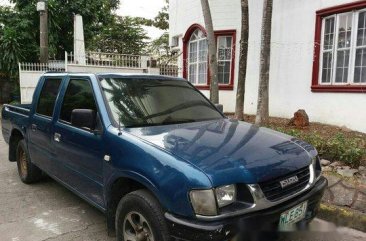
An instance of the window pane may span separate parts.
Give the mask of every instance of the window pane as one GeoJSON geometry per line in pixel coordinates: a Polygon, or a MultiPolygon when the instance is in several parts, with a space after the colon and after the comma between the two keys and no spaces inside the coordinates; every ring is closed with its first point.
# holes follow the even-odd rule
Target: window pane
{"type": "Polygon", "coordinates": [[[74,109],[89,109],[97,111],[96,105],[94,99],[92,88],[88,80],[82,79],[72,79],[69,83],[68,87],[66,91],[62,106],[61,111],[60,119],[67,122],[71,122],[71,114],[74,109]]]}
{"type": "Polygon", "coordinates": [[[232,54],[232,37],[230,36],[221,36],[219,37],[218,38],[218,60],[231,60],[232,54]]]}
{"type": "Polygon", "coordinates": [[[332,59],[333,55],[332,52],[325,52],[327,53],[323,53],[323,58],[322,75],[322,83],[330,83],[331,81],[332,66],[332,59]]]}
{"type": "Polygon", "coordinates": [[[197,29],[194,33],[195,37],[191,37],[189,45],[189,57],[188,61],[189,67],[188,79],[191,83],[196,84],[207,84],[207,72],[208,50],[208,45],[207,40],[202,31],[197,29]]]}
{"type": "Polygon", "coordinates": [[[355,70],[354,83],[366,83],[366,48],[364,49],[358,49],[356,52],[355,70]]]}
{"type": "Polygon", "coordinates": [[[338,51],[337,62],[336,77],[335,82],[338,83],[346,83],[347,81],[348,76],[349,60],[349,50],[345,50],[343,51],[338,51]]]}
{"type": "Polygon", "coordinates": [[[189,46],[190,46],[189,51],[189,63],[192,63],[197,62],[197,48],[198,42],[191,42],[189,46]]]}
{"type": "Polygon", "coordinates": [[[338,31],[339,31],[338,36],[338,48],[349,48],[351,44],[352,24],[352,20],[353,12],[345,14],[339,16],[338,31]]]}
{"type": "Polygon", "coordinates": [[[207,76],[207,71],[208,73],[207,66],[207,62],[203,63],[199,63],[198,81],[199,84],[206,84],[207,76]]]}
{"type": "Polygon", "coordinates": [[[189,80],[188,78],[189,82],[190,82],[194,84],[196,83],[197,69],[197,64],[190,64],[189,67],[189,80]]]}
{"type": "Polygon", "coordinates": [[[334,23],[335,19],[334,17],[325,20],[324,40],[324,50],[329,50],[333,48],[334,38],[334,23]]]}
{"type": "Polygon", "coordinates": [[[208,46],[207,41],[205,38],[204,40],[200,40],[199,43],[199,62],[206,62],[208,58],[208,46]]]}
{"type": "Polygon", "coordinates": [[[62,79],[60,78],[50,78],[45,80],[44,85],[42,89],[37,107],[37,113],[43,115],[47,116],[52,117],[55,103],[58,93],[59,88],[62,81],[62,79]]]}
{"type": "Polygon", "coordinates": [[[218,39],[218,80],[220,84],[229,84],[230,82],[231,61],[232,57],[232,43],[233,39],[232,36],[219,36],[218,39]]]}
{"type": "Polygon", "coordinates": [[[355,67],[354,78],[354,83],[361,83],[362,72],[362,68],[359,67],[355,67]]]}
{"type": "Polygon", "coordinates": [[[229,84],[230,82],[230,69],[231,65],[229,61],[224,61],[226,62],[221,61],[218,65],[218,76],[219,80],[218,80],[220,84],[229,84]]]}
{"type": "Polygon", "coordinates": [[[357,46],[365,46],[366,44],[366,12],[363,12],[359,14],[358,31],[357,42],[357,46]]]}

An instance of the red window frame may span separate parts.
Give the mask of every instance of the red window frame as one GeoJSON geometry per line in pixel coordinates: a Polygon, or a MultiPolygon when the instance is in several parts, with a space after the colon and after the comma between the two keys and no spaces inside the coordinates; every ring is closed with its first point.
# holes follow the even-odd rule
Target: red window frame
{"type": "MultiPolygon", "coordinates": [[[[229,84],[219,84],[219,90],[233,90],[234,88],[235,70],[235,65],[236,43],[236,30],[221,30],[219,31],[214,31],[215,35],[216,41],[219,36],[232,36],[233,40],[232,50],[231,73],[230,80],[229,84]]],[[[202,31],[206,36],[208,34],[207,33],[206,29],[202,26],[198,24],[192,24],[188,29],[185,34],[183,38],[183,77],[187,79],[188,77],[188,63],[187,65],[188,57],[188,52],[189,42],[190,38],[194,31],[198,29],[202,31]]],[[[207,79],[207,84],[205,85],[195,85],[195,87],[201,90],[209,90],[210,88],[211,79],[210,78],[209,70],[208,68],[207,79]]]]}
{"type": "Polygon", "coordinates": [[[366,93],[366,85],[329,85],[319,84],[320,59],[322,34],[322,22],[325,17],[336,14],[362,9],[366,7],[366,1],[359,1],[350,3],[336,6],[319,10],[316,13],[315,39],[315,44],[312,79],[311,91],[315,92],[329,92],[352,93],[366,93]]]}

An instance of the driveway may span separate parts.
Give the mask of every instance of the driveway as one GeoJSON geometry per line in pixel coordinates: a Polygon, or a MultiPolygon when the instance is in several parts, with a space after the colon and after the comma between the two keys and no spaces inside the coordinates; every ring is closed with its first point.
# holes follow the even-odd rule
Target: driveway
{"type": "MultiPolygon", "coordinates": [[[[17,172],[16,164],[8,162],[8,147],[4,141],[0,132],[0,240],[5,241],[31,241],[52,240],[63,241],[76,240],[80,241],[97,240],[109,241],[114,239],[107,236],[106,224],[104,216],[97,210],[54,181],[50,179],[45,180],[37,184],[31,185],[25,185],[19,180],[17,172]]],[[[342,241],[351,241],[366,240],[366,234],[353,230],[345,228],[337,228],[332,224],[319,220],[315,220],[312,224],[313,233],[302,233],[287,235],[286,239],[294,241],[303,241],[307,240],[316,241],[342,241]]]]}

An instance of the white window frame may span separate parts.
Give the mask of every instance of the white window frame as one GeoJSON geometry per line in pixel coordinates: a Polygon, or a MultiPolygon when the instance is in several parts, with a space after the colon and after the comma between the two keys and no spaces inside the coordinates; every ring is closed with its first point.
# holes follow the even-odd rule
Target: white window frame
{"type": "Polygon", "coordinates": [[[219,83],[219,85],[224,86],[229,86],[231,84],[232,72],[233,56],[233,47],[235,43],[234,44],[234,39],[233,35],[219,35],[221,36],[217,36],[217,48],[218,66],[220,62],[230,62],[229,75],[229,82],[227,83],[219,83]],[[219,38],[226,38],[229,37],[231,38],[231,52],[230,59],[228,60],[220,60],[219,57],[219,38]]]}
{"type": "MultiPolygon", "coordinates": [[[[335,86],[354,85],[354,86],[361,85],[365,85],[365,82],[355,83],[354,81],[356,54],[356,50],[361,48],[365,48],[366,46],[357,46],[358,22],[359,14],[366,11],[366,9],[362,9],[360,10],[350,11],[338,14],[334,14],[326,17],[322,19],[321,43],[320,48],[319,74],[318,81],[318,85],[330,85],[335,86]],[[348,13],[352,13],[352,23],[351,44],[349,48],[350,52],[350,59],[349,61],[347,82],[341,83],[337,83],[335,82],[337,66],[338,48],[339,28],[338,24],[339,22],[339,18],[343,15],[350,14],[348,13]],[[325,35],[325,24],[326,20],[334,17],[334,26],[335,26],[333,39],[332,58],[331,65],[332,63],[331,82],[322,83],[323,65],[323,57],[325,52],[329,52],[329,50],[324,51],[325,35]]],[[[344,49],[349,49],[347,48],[341,48],[344,49]]]]}
{"type": "Polygon", "coordinates": [[[321,38],[320,57],[319,76],[318,80],[319,79],[318,84],[321,85],[332,85],[333,81],[334,71],[334,62],[335,58],[334,54],[335,50],[336,32],[336,30],[334,30],[333,35],[333,46],[332,50],[330,50],[324,51],[325,35],[325,27],[326,20],[334,18],[334,24],[336,27],[337,23],[337,19],[336,15],[332,15],[322,19],[322,29],[321,38]],[[323,57],[325,52],[331,52],[332,54],[332,59],[331,64],[332,68],[330,82],[323,83],[322,81],[323,69],[323,57]]]}
{"type": "MultiPolygon", "coordinates": [[[[352,85],[364,85],[366,84],[365,82],[355,83],[354,82],[355,67],[356,57],[356,53],[358,49],[363,49],[363,47],[366,51],[366,45],[361,46],[357,46],[357,33],[355,34],[354,43],[354,47],[355,47],[353,52],[352,67],[353,65],[352,73],[353,71],[352,80],[353,80],[352,85]]],[[[360,13],[366,12],[366,8],[358,11],[357,12],[355,15],[355,20],[357,21],[356,26],[356,31],[358,31],[358,21],[360,13]]]]}
{"type": "MultiPolygon", "coordinates": [[[[199,83],[198,78],[199,80],[199,67],[200,63],[206,63],[206,69],[208,70],[208,54],[205,61],[200,61],[199,56],[200,58],[200,43],[204,41],[208,41],[206,37],[203,38],[198,38],[194,40],[192,40],[190,39],[188,43],[188,52],[187,61],[188,69],[187,67],[188,78],[187,78],[190,82],[190,67],[191,65],[195,65],[196,67],[196,77],[195,82],[191,82],[193,85],[198,86],[206,86],[208,83],[208,72],[207,70],[206,73],[206,78],[205,83],[199,83]],[[190,59],[191,51],[191,44],[193,43],[197,43],[197,47],[196,60],[195,62],[191,62],[191,57],[190,59]]],[[[192,33],[191,38],[195,33],[197,30],[196,31],[195,31],[192,33]]],[[[199,31],[203,34],[201,30],[198,30],[199,31]]]]}

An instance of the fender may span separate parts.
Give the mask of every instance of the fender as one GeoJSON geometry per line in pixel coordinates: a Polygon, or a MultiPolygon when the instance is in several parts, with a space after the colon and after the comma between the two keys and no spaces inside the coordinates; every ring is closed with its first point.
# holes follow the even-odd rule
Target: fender
{"type": "Polygon", "coordinates": [[[110,195],[111,195],[111,188],[113,184],[117,180],[121,178],[127,178],[132,180],[140,184],[145,187],[165,206],[164,204],[167,204],[167,201],[162,198],[163,196],[158,189],[155,184],[151,182],[148,178],[136,172],[131,171],[127,170],[119,170],[112,167],[113,171],[107,173],[112,175],[105,175],[109,177],[105,179],[105,187],[104,191],[105,199],[106,203],[108,203],[110,195]]]}

